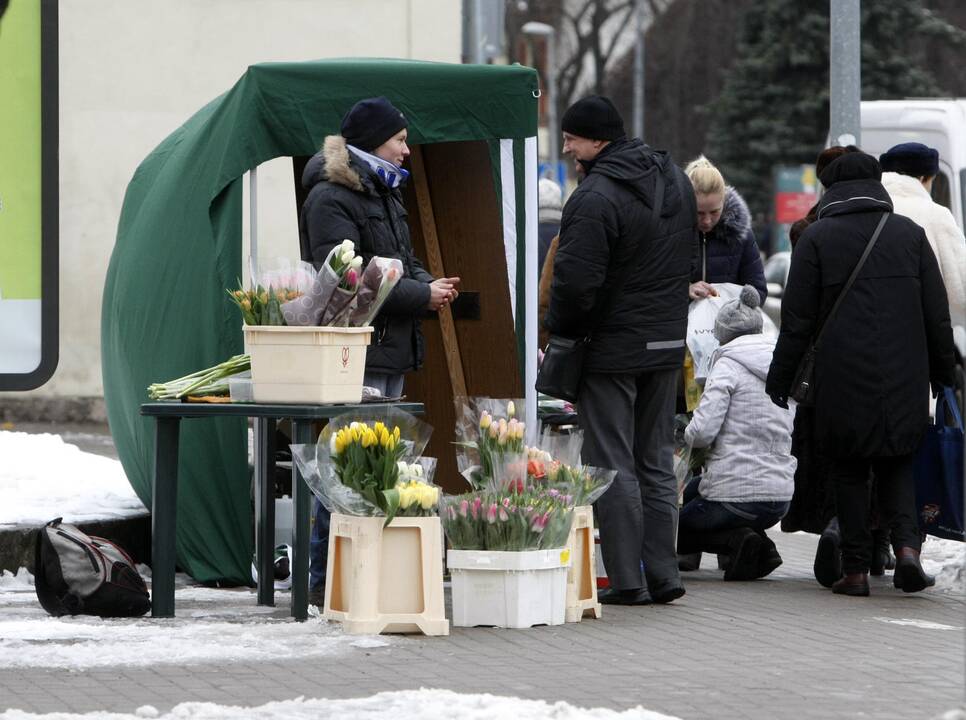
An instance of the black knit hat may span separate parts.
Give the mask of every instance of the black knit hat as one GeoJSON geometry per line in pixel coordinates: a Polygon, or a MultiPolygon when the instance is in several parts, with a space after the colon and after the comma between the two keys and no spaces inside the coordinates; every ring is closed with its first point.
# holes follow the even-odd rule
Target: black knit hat
{"type": "Polygon", "coordinates": [[[561,123],[562,131],[577,136],[594,140],[617,140],[626,136],[622,118],[615,106],[607,97],[593,95],[582,99],[573,104],[565,113],[561,123]]]}
{"type": "Polygon", "coordinates": [[[937,175],[939,171],[938,158],[938,151],[923,144],[914,142],[909,142],[896,145],[881,155],[879,159],[884,172],[895,172],[916,177],[931,177],[937,175]]]}
{"type": "Polygon", "coordinates": [[[387,98],[380,96],[359,101],[349,110],[343,118],[340,131],[346,142],[366,152],[370,152],[379,147],[401,130],[409,126],[403,113],[393,106],[387,98]]]}
{"type": "Polygon", "coordinates": [[[881,168],[879,162],[872,156],[861,151],[847,153],[842,155],[833,161],[824,169],[819,178],[824,187],[829,188],[836,183],[855,180],[881,180],[881,168]]]}

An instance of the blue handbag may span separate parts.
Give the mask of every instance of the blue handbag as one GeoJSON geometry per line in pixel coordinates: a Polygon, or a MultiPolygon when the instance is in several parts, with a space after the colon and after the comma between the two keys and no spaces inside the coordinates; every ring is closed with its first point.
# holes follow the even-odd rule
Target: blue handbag
{"type": "Polygon", "coordinates": [[[961,541],[966,540],[964,529],[964,425],[953,390],[947,386],[937,400],[935,423],[928,427],[916,457],[915,472],[916,501],[920,529],[925,533],[942,538],[961,541]],[[954,425],[946,425],[947,411],[954,425]]]}

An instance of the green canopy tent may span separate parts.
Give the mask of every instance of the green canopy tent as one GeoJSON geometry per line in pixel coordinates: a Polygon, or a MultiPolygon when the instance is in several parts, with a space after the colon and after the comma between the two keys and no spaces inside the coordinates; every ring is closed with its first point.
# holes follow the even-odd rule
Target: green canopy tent
{"type": "MultiPolygon", "coordinates": [[[[536,308],[536,181],[537,75],[533,69],[517,66],[473,66],[409,61],[356,59],[254,65],[228,92],[209,103],[162,142],[139,166],[127,188],[104,290],[102,312],[102,360],[105,397],[111,429],[123,467],[139,497],[150,506],[154,443],[153,421],[138,415],[148,385],[210,366],[244,350],[240,319],[224,292],[242,276],[242,175],[264,162],[280,156],[308,156],[317,151],[326,135],[337,132],[344,111],[359,99],[384,94],[408,116],[411,145],[445,148],[431,144],[486,141],[494,182],[482,177],[479,182],[495,186],[494,222],[501,231],[516,340],[515,387],[527,387],[527,419],[535,421],[536,308]]],[[[193,425],[182,433],[179,474],[177,549],[179,564],[198,580],[250,583],[252,513],[244,420],[223,419],[193,425]]],[[[446,164],[437,163],[436,182],[446,183],[446,164]]],[[[479,382],[471,393],[490,394],[479,382]]]]}

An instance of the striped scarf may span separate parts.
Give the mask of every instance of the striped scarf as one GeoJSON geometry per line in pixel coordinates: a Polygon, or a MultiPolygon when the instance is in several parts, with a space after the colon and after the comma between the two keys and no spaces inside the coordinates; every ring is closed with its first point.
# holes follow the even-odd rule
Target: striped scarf
{"type": "Polygon", "coordinates": [[[410,173],[404,169],[396,166],[392,163],[372,154],[363,151],[352,145],[347,145],[347,148],[359,158],[367,163],[373,171],[389,188],[394,189],[400,187],[408,178],[410,173]]]}

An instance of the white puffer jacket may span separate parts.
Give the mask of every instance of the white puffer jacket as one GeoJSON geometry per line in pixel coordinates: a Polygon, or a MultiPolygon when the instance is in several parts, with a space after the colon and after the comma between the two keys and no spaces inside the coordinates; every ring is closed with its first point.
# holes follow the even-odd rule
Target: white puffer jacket
{"type": "Polygon", "coordinates": [[[765,382],[771,362],[776,339],[759,334],[739,336],[716,351],[699,406],[685,432],[685,440],[694,448],[711,447],[699,487],[700,494],[706,499],[720,502],[787,501],[793,496],[796,460],[791,454],[791,439],[794,416],[794,409],[781,409],[765,394],[765,382]]]}
{"type": "Polygon", "coordinates": [[[881,181],[892,200],[895,213],[908,217],[924,229],[931,248],[937,259],[947,292],[952,326],[966,326],[966,241],[951,212],[943,206],[935,203],[918,179],[892,172],[882,173],[881,181]]]}

